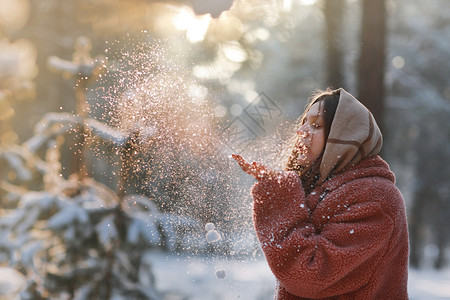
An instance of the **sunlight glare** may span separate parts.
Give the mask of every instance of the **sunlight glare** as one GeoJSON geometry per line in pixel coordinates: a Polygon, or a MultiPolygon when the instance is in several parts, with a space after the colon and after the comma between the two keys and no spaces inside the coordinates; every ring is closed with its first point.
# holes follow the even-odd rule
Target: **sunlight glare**
{"type": "Polygon", "coordinates": [[[317,2],[317,0],[300,0],[300,4],[302,5],[306,5],[310,6],[316,4],[317,2]]]}
{"type": "Polygon", "coordinates": [[[188,40],[192,43],[201,42],[204,38],[212,18],[209,14],[206,15],[196,16],[190,8],[186,6],[180,8],[179,12],[175,16],[173,19],[173,23],[176,28],[181,31],[186,31],[186,36],[188,40]]]}
{"type": "Polygon", "coordinates": [[[187,36],[188,40],[192,43],[198,42],[203,40],[204,38],[210,23],[211,19],[212,19],[210,15],[203,15],[201,16],[197,16],[194,23],[188,28],[187,32],[187,36]]]}
{"type": "Polygon", "coordinates": [[[239,44],[237,43],[228,43],[230,44],[223,45],[221,49],[224,53],[225,57],[231,61],[240,63],[245,61],[247,58],[247,54],[245,50],[241,48],[239,44]]]}
{"type": "Polygon", "coordinates": [[[292,8],[292,0],[284,0],[283,3],[283,10],[288,11],[290,11],[292,8]]]}
{"type": "Polygon", "coordinates": [[[30,12],[30,4],[28,0],[0,0],[0,28],[10,30],[12,31],[20,29],[25,26],[29,16],[30,12]]]}
{"type": "Polygon", "coordinates": [[[178,30],[187,30],[189,26],[193,21],[195,17],[191,11],[186,7],[182,7],[178,12],[173,19],[173,23],[178,30]]]}

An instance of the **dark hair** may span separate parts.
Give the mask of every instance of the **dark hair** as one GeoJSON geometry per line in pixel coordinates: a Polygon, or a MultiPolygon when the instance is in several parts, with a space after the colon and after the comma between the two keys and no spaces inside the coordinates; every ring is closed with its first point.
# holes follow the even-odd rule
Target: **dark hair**
{"type": "MultiPolygon", "coordinates": [[[[339,100],[340,94],[340,90],[334,90],[326,89],[328,90],[316,92],[308,103],[304,112],[297,123],[297,128],[304,123],[307,114],[312,105],[319,102],[319,105],[323,107],[324,135],[325,143],[326,144],[339,100]]],[[[319,170],[325,148],[322,152],[309,168],[304,168],[294,163],[289,159],[286,165],[285,169],[295,171],[298,173],[302,181],[304,189],[307,194],[315,188],[315,185],[320,176],[319,170]]],[[[291,139],[290,148],[291,146],[290,158],[294,157],[294,152],[293,148],[297,141],[298,137],[297,134],[291,139]]],[[[322,110],[320,106],[318,110],[322,110]]]]}

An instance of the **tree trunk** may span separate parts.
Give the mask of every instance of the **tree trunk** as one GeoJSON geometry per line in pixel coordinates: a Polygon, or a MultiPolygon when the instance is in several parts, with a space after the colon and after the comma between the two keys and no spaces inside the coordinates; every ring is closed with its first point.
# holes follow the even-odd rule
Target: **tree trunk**
{"type": "Polygon", "coordinates": [[[342,69],[343,63],[343,52],[340,45],[343,20],[343,11],[344,13],[345,0],[326,0],[324,3],[324,11],[326,26],[326,37],[327,57],[326,55],[327,63],[327,85],[334,88],[344,87],[344,73],[342,69]]]}
{"type": "Polygon", "coordinates": [[[427,208],[426,197],[426,193],[419,192],[414,199],[409,216],[409,220],[408,225],[409,229],[410,249],[410,264],[412,267],[419,268],[423,259],[423,250],[425,243],[425,220],[424,212],[427,208]]]}
{"type": "Polygon", "coordinates": [[[359,99],[373,114],[380,128],[382,128],[382,123],[384,103],[384,82],[385,60],[386,15],[385,0],[376,1],[372,0],[362,0],[362,20],[361,43],[359,66],[359,99]]]}

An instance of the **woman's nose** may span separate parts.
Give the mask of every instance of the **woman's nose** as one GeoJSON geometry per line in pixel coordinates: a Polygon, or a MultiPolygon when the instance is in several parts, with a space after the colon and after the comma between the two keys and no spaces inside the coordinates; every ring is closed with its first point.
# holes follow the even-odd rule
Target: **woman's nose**
{"type": "Polygon", "coordinates": [[[310,133],[310,132],[309,128],[307,124],[302,125],[297,131],[297,134],[300,135],[302,135],[304,137],[308,137],[310,133]]]}
{"type": "Polygon", "coordinates": [[[307,130],[307,126],[308,125],[304,124],[302,126],[301,125],[297,131],[297,134],[305,134],[307,132],[306,128],[307,130]]]}

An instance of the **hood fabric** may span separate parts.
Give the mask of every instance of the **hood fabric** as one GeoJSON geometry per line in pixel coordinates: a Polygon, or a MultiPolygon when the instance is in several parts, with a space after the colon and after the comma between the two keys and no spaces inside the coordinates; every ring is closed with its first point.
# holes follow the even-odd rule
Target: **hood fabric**
{"type": "Polygon", "coordinates": [[[382,146],[382,134],[373,116],[369,110],[354,97],[342,88],[340,88],[340,96],[339,101],[326,145],[320,168],[320,182],[324,182],[331,173],[335,174],[348,167],[356,164],[368,156],[374,156],[378,154],[382,146]]]}

